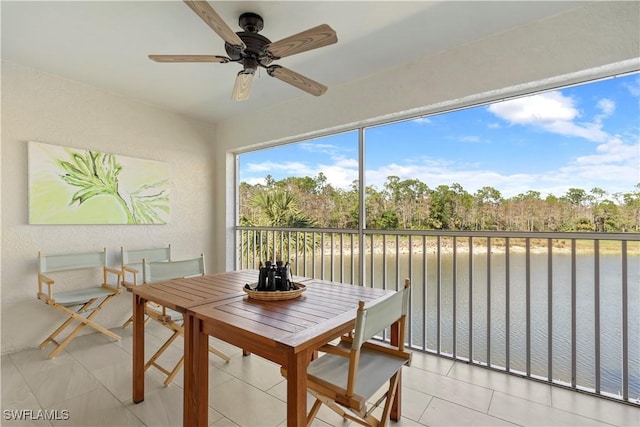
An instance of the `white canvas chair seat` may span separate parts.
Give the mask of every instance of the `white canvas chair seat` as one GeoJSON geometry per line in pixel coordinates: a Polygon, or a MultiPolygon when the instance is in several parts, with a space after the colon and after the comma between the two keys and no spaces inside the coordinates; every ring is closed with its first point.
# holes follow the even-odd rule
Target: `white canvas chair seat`
{"type": "Polygon", "coordinates": [[[120,340],[120,336],[97,324],[93,319],[114,297],[121,293],[121,274],[120,270],[109,268],[106,263],[106,247],[103,251],[55,255],[46,255],[38,254],[38,290],[37,297],[51,307],[65,314],[69,317],[40,344],[39,348],[44,348],[50,343],[57,344],[56,348],[49,354],[49,358],[54,358],[75,338],[82,329],[88,326],[115,340],[120,340]],[[95,270],[101,268],[103,275],[103,280],[101,285],[87,287],[61,292],[55,292],[56,284],[53,277],[57,272],[71,270],[95,270]],[[73,331],[62,341],[58,342],[55,338],[75,321],[79,323],[73,331]],[[115,275],[115,286],[108,283],[108,274],[115,275]]]}
{"type": "MultiPolygon", "coordinates": [[[[162,262],[171,260],[171,244],[166,247],[136,249],[126,249],[121,246],[121,259],[122,285],[128,292],[132,292],[133,287],[137,286],[143,278],[140,270],[144,259],[148,262],[162,262]]],[[[125,328],[133,322],[133,314],[124,323],[121,327],[125,328]]],[[[146,321],[150,320],[147,317],[146,321]]]]}
{"type": "Polygon", "coordinates": [[[342,337],[338,345],[325,345],[319,349],[325,354],[310,363],[307,369],[307,377],[308,391],[317,398],[307,417],[307,425],[311,425],[321,405],[324,404],[343,417],[366,426],[385,426],[390,416],[392,406],[396,397],[399,375],[403,366],[408,365],[411,359],[411,353],[404,350],[405,331],[410,289],[410,280],[406,279],[404,288],[385,300],[366,308],[363,300],[359,303],[355,328],[352,334],[342,337]],[[396,346],[372,340],[373,337],[398,321],[400,341],[396,346]],[[388,387],[385,393],[371,405],[371,399],[387,382],[388,387]],[[373,412],[382,402],[386,402],[380,418],[373,417],[373,412]]]}
{"type": "Polygon", "coordinates": [[[91,288],[64,292],[55,293],[55,302],[60,305],[67,307],[70,307],[85,304],[90,299],[95,299],[104,298],[117,293],[113,291],[102,287],[95,287],[91,288]]]}
{"type": "MultiPolygon", "coordinates": [[[[155,306],[146,305],[145,314],[174,332],[149,360],[145,365],[145,370],[154,367],[167,376],[164,382],[165,386],[169,386],[184,364],[184,354],[180,359],[170,370],[159,364],[158,359],[178,337],[184,336],[184,319],[182,314],[163,306],[155,306]]],[[[202,254],[199,258],[177,261],[155,262],[149,262],[145,259],[142,260],[143,282],[152,284],[179,278],[192,277],[205,274],[204,256],[202,254]]],[[[221,351],[209,345],[209,351],[215,354],[227,362],[231,361],[230,357],[221,351]]]]}

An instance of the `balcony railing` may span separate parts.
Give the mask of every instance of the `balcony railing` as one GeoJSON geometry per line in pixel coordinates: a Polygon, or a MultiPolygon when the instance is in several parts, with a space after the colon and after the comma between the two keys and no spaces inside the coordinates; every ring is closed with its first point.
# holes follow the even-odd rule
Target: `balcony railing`
{"type": "Polygon", "coordinates": [[[252,227],[237,227],[237,268],[258,268],[260,261],[278,259],[290,262],[294,273],[303,276],[386,289],[398,289],[406,276],[412,280],[412,292],[408,343],[414,349],[483,366],[492,369],[640,406],[640,234],[593,233],[465,232],[433,231],[368,231],[324,229],[283,229],[252,227]]]}

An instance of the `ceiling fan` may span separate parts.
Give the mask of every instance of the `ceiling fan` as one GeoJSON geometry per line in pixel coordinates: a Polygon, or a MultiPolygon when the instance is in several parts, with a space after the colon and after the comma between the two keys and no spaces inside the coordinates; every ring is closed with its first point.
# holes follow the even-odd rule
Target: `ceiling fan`
{"type": "Polygon", "coordinates": [[[319,96],[326,92],[327,87],[311,79],[279,65],[270,63],[281,58],[336,43],[337,39],[336,33],[329,25],[323,24],[274,42],[258,33],[263,29],[263,20],[259,15],[249,12],[241,14],[239,18],[239,25],[244,31],[235,33],[224,21],[207,1],[183,0],[187,5],[215,32],[225,41],[225,49],[228,56],[208,55],[149,55],[150,59],[157,62],[177,63],[182,62],[208,62],[221,63],[236,62],[242,64],[243,68],[237,75],[232,94],[232,99],[239,101],[248,99],[254,74],[259,67],[265,68],[269,75],[298,88],[315,96],[319,96]]]}

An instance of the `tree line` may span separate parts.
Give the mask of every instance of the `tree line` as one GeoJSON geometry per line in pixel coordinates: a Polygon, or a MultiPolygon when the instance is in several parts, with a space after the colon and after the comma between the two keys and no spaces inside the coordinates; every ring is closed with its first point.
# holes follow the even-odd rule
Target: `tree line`
{"type": "MultiPolygon", "coordinates": [[[[543,197],[540,192],[532,190],[505,199],[499,190],[487,185],[472,193],[464,189],[460,184],[442,185],[432,188],[417,179],[401,179],[396,176],[388,176],[381,191],[373,186],[365,187],[366,228],[371,229],[428,229],[470,231],[626,232],[640,232],[640,182],[628,192],[611,194],[598,187],[588,191],[580,188],[571,188],[562,196],[548,195],[543,197]]],[[[243,181],[240,185],[240,225],[286,227],[308,227],[357,229],[359,219],[359,183],[355,180],[349,189],[336,188],[329,184],[325,175],[321,173],[314,177],[289,177],[276,181],[268,174],[264,184],[251,185],[243,181]]]]}

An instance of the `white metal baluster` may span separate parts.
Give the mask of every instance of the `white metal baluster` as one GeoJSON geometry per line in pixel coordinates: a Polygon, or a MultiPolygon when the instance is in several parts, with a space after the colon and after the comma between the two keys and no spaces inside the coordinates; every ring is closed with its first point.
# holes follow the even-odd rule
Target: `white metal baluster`
{"type": "Polygon", "coordinates": [[[547,380],[552,382],[553,376],[553,241],[549,238],[547,242],[548,247],[547,260],[547,326],[548,330],[547,343],[548,358],[547,365],[547,380]]]}
{"type": "Polygon", "coordinates": [[[442,236],[438,235],[436,241],[436,285],[436,313],[437,317],[436,326],[436,349],[438,354],[441,354],[441,288],[442,282],[441,277],[442,273],[441,260],[441,237],[442,236]]]}
{"type": "Polygon", "coordinates": [[[595,239],[594,242],[594,337],[595,359],[594,363],[595,365],[595,392],[599,395],[601,388],[601,370],[600,325],[600,276],[600,265],[599,240],[595,239]]]}
{"type": "Polygon", "coordinates": [[[577,312],[576,314],[577,306],[577,294],[576,290],[577,286],[577,275],[576,270],[577,266],[576,257],[576,239],[572,239],[571,246],[571,387],[576,389],[577,379],[577,312]]]}
{"type": "Polygon", "coordinates": [[[526,331],[526,374],[529,378],[531,374],[531,301],[531,262],[530,239],[528,236],[525,240],[526,246],[526,278],[525,285],[526,293],[525,297],[526,311],[526,319],[525,323],[526,331]]]}
{"type": "Polygon", "coordinates": [[[469,253],[468,254],[469,261],[468,272],[469,277],[468,280],[469,287],[468,288],[468,306],[469,304],[468,313],[469,320],[468,331],[468,343],[469,361],[473,363],[473,238],[470,236],[468,240],[469,253]]]}
{"type": "Polygon", "coordinates": [[[486,329],[486,348],[487,354],[486,356],[487,366],[491,367],[492,363],[491,362],[491,237],[487,237],[487,265],[486,269],[487,291],[487,298],[486,329]]]}
{"type": "Polygon", "coordinates": [[[510,240],[508,236],[505,239],[505,368],[508,373],[510,370],[510,330],[511,326],[510,321],[510,240]]]}
{"type": "Polygon", "coordinates": [[[622,254],[622,359],[622,381],[623,379],[622,389],[623,399],[625,402],[629,400],[629,364],[628,315],[628,274],[627,241],[623,241],[621,246],[622,254]]]}
{"type": "Polygon", "coordinates": [[[453,236],[453,244],[452,267],[453,268],[452,275],[452,320],[453,324],[452,337],[452,354],[455,359],[457,356],[457,237],[453,236]]]}

